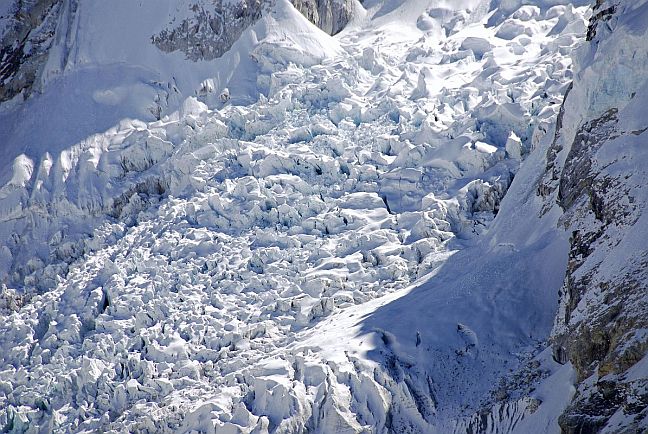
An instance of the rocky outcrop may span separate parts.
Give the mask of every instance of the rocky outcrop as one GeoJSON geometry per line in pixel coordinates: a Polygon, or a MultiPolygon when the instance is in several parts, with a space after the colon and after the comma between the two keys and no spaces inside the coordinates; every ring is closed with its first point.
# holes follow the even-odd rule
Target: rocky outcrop
{"type": "MultiPolygon", "coordinates": [[[[168,27],[152,37],[153,43],[160,49],[167,52],[182,51],[191,61],[215,59],[225,53],[240,36],[244,30],[260,18],[264,10],[272,3],[268,0],[243,0],[236,3],[219,1],[215,2],[197,1],[190,6],[190,15],[178,23],[171,22],[168,27]]],[[[337,33],[344,28],[352,16],[354,4],[352,0],[292,0],[293,5],[310,21],[324,31],[332,35],[337,33]]]]}
{"type": "MultiPolygon", "coordinates": [[[[646,296],[648,281],[648,251],[643,247],[628,255],[628,262],[619,264],[615,257],[632,228],[638,221],[645,203],[636,200],[636,185],[626,182],[631,179],[637,180],[634,170],[628,167],[614,174],[600,168],[596,153],[604,147],[618,145],[624,138],[624,132],[617,130],[618,121],[612,108],[601,117],[583,125],[577,134],[562,174],[558,193],[560,206],[565,210],[564,224],[572,234],[567,275],[561,293],[563,304],[562,317],[557,320],[562,329],[555,337],[556,358],[569,360],[576,370],[581,387],[575,401],[560,419],[564,432],[592,432],[603,426],[617,412],[645,417],[648,397],[644,390],[648,382],[645,378],[637,381],[625,382],[624,377],[627,371],[644,357],[648,348],[648,340],[642,331],[648,327],[648,303],[646,296]]],[[[612,167],[624,164],[622,154],[618,160],[611,162],[612,167]]]]}
{"type": "Polygon", "coordinates": [[[6,25],[0,41],[0,96],[0,102],[7,101],[24,90],[29,93],[32,87],[37,80],[44,63],[47,59],[48,51],[55,34],[57,19],[62,8],[63,0],[42,0],[20,1],[15,0],[11,8],[12,16],[5,21],[6,25]]]}
{"type": "Polygon", "coordinates": [[[151,37],[152,42],[161,50],[167,52],[182,51],[190,61],[209,60],[219,57],[231,48],[234,42],[240,37],[244,30],[260,18],[264,7],[264,2],[257,0],[245,0],[234,3],[218,1],[214,2],[197,1],[191,5],[188,17],[177,23],[173,20],[168,27],[151,37]]]}
{"type": "Polygon", "coordinates": [[[351,0],[291,0],[295,8],[321,29],[329,34],[333,35],[339,33],[351,19],[353,14],[354,2],[351,0]]]}
{"type": "Polygon", "coordinates": [[[588,44],[577,55],[577,75],[560,115],[555,140],[547,156],[547,173],[537,192],[559,206],[563,212],[560,224],[571,234],[568,268],[560,293],[561,303],[552,339],[555,359],[562,363],[571,362],[577,374],[577,391],[571,403],[558,420],[563,433],[626,432],[643,432],[648,426],[648,380],[645,367],[648,348],[648,237],[644,230],[648,200],[645,190],[648,177],[644,148],[647,140],[648,121],[640,113],[648,98],[645,86],[648,76],[645,72],[648,49],[638,36],[646,33],[646,23],[639,23],[631,18],[648,6],[598,1],[588,29],[588,44]]]}
{"type": "MultiPolygon", "coordinates": [[[[53,45],[67,38],[79,6],[77,0],[38,0],[22,1],[14,0],[11,16],[0,21],[0,31],[4,23],[6,27],[0,36],[0,103],[11,99],[23,92],[26,98],[36,88],[53,45]]],[[[258,20],[271,4],[273,0],[252,0],[228,1],[194,0],[184,9],[180,7],[161,31],[150,36],[150,42],[164,52],[183,52],[188,61],[211,60],[217,58],[227,52],[246,29],[258,20]]],[[[313,23],[329,34],[336,34],[346,26],[352,16],[355,4],[354,0],[293,0],[294,6],[313,23]]]]}

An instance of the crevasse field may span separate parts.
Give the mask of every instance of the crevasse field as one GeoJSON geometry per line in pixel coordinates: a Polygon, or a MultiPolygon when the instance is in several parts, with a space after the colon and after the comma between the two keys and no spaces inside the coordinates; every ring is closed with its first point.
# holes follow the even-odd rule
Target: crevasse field
{"type": "Polygon", "coordinates": [[[591,12],[588,2],[446,1],[366,0],[343,31],[332,37],[315,27],[286,0],[276,0],[222,57],[188,64],[182,53],[162,53],[149,38],[182,12],[182,1],[79,2],[66,39],[55,41],[41,81],[41,93],[21,104],[11,101],[0,105],[0,182],[0,432],[361,433],[560,433],[557,420],[575,391],[573,368],[554,362],[546,343],[553,326],[566,267],[570,235],[558,227],[559,210],[546,206],[533,190],[542,173],[564,95],[571,80],[591,12]]]}

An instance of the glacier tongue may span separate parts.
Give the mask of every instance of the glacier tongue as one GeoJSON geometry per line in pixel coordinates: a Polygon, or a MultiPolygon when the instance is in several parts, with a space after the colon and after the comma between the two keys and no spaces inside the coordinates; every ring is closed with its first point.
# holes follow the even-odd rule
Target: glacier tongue
{"type": "MultiPolygon", "coordinates": [[[[179,110],[156,120],[124,119],[107,130],[90,135],[58,152],[18,156],[0,192],[0,273],[4,276],[0,296],[0,427],[11,432],[63,431],[248,432],[446,432],[472,429],[470,416],[483,404],[498,400],[498,381],[535,353],[551,329],[567,246],[555,229],[556,215],[548,212],[530,235],[514,228],[516,219],[534,220],[541,204],[527,194],[538,177],[564,91],[571,76],[569,53],[584,35],[586,8],[570,4],[536,7],[512,3],[490,10],[477,0],[446,8],[415,2],[368,2],[366,14],[333,39],[313,26],[286,1],[282,1],[245,32],[218,64],[219,70],[202,83],[206,92],[179,101],[179,110]]],[[[538,409],[551,415],[536,396],[511,396],[513,404],[499,403],[510,424],[538,409]]],[[[107,104],[130,92],[111,87],[93,97],[107,104]]],[[[557,377],[569,375],[552,365],[557,377]]]]}

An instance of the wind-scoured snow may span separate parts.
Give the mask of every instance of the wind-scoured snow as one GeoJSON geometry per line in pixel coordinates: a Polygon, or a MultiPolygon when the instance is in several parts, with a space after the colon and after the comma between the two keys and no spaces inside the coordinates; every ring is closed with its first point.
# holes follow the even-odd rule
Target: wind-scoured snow
{"type": "MultiPolygon", "coordinates": [[[[558,110],[571,77],[569,53],[584,39],[588,9],[582,5],[525,5],[515,2],[365,2],[366,11],[335,38],[315,28],[285,0],[280,0],[219,59],[206,67],[193,97],[177,100],[177,111],[156,120],[133,113],[99,131],[84,131],[72,146],[60,146],[55,125],[67,128],[74,117],[55,118],[51,142],[37,129],[41,145],[15,158],[0,193],[0,310],[0,427],[7,431],[138,432],[461,432],[492,429],[558,432],[557,417],[567,403],[572,371],[538,352],[551,331],[568,251],[566,236],[556,229],[557,212],[538,217],[543,204],[530,188],[541,177],[558,110]],[[523,385],[516,396],[505,396],[510,373],[528,365],[541,366],[546,380],[535,392],[523,385]],[[495,409],[490,416],[475,415],[484,405],[495,409]]],[[[47,123],[48,98],[74,105],[64,86],[53,87],[26,103],[24,124],[47,123]]],[[[116,81],[91,96],[96,104],[116,105],[139,94],[116,81]]],[[[63,81],[94,71],[90,66],[63,76],[63,81]]],[[[7,143],[19,145],[23,139],[14,135],[7,143]]]]}

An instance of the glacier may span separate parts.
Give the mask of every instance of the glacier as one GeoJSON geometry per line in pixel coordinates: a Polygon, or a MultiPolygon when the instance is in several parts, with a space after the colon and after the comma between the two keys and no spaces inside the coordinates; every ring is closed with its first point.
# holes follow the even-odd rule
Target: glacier
{"type": "Polygon", "coordinates": [[[218,2],[240,19],[226,35],[223,27],[193,28],[195,16],[210,17],[208,2],[60,2],[70,13],[61,15],[35,91],[21,93],[0,104],[0,317],[0,428],[3,432],[398,433],[460,433],[641,432],[647,428],[646,289],[642,216],[646,184],[642,151],[647,53],[645,2],[528,1],[415,1],[247,2],[218,2]],[[604,355],[596,339],[608,339],[604,355]]]}

